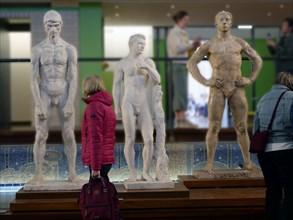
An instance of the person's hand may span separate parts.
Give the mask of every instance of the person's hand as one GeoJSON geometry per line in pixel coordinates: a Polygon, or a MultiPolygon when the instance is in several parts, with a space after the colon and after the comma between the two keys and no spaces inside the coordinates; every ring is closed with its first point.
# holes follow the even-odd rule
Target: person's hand
{"type": "Polygon", "coordinates": [[[197,49],[201,44],[201,38],[197,37],[198,38],[195,38],[192,44],[193,44],[194,49],[197,49]]]}
{"type": "Polygon", "coordinates": [[[242,77],[238,78],[235,82],[235,86],[238,87],[243,87],[247,85],[251,85],[252,84],[252,80],[249,78],[245,77],[242,77]]]}
{"type": "Polygon", "coordinates": [[[69,104],[66,104],[63,109],[64,117],[66,118],[70,118],[68,117],[72,116],[73,112],[73,106],[69,104]]]}
{"type": "Polygon", "coordinates": [[[44,107],[42,103],[40,103],[36,105],[35,113],[40,120],[45,120],[47,119],[47,115],[44,107]]]}
{"type": "Polygon", "coordinates": [[[273,47],[275,47],[276,44],[273,40],[269,39],[270,40],[266,40],[267,45],[273,47]]]}
{"type": "Polygon", "coordinates": [[[101,178],[100,170],[92,170],[92,174],[91,172],[92,178],[96,179],[94,178],[101,178]]]}
{"type": "Polygon", "coordinates": [[[121,111],[116,109],[115,112],[116,116],[116,120],[122,120],[122,115],[121,111]]]}
{"type": "Polygon", "coordinates": [[[218,78],[214,79],[216,78],[212,78],[210,79],[209,79],[205,85],[211,87],[215,87],[219,88],[223,86],[222,80],[223,82],[223,80],[218,78]]]}
{"type": "Polygon", "coordinates": [[[136,65],[138,69],[148,69],[149,68],[149,64],[146,63],[142,55],[139,55],[137,59],[137,64],[136,65]]]}

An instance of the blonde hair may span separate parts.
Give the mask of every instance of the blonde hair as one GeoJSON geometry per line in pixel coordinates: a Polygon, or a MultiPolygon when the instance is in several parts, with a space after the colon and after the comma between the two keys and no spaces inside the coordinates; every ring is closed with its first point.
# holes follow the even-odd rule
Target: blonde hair
{"type": "Polygon", "coordinates": [[[285,72],[280,72],[279,74],[278,72],[276,79],[275,84],[279,84],[284,85],[290,89],[292,92],[293,90],[293,75],[289,74],[291,73],[285,72]]]}
{"type": "Polygon", "coordinates": [[[86,96],[92,95],[100,91],[105,91],[105,88],[103,80],[99,77],[95,75],[93,75],[85,78],[83,82],[83,94],[86,96]]]}

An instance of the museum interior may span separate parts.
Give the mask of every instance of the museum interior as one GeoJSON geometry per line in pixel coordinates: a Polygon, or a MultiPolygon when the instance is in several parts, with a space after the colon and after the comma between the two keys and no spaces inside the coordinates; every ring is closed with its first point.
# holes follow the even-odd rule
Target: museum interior
{"type": "MultiPolygon", "coordinates": [[[[89,178],[89,171],[82,161],[82,121],[86,106],[82,89],[84,79],[90,75],[98,75],[104,82],[106,90],[112,95],[114,77],[118,62],[129,54],[129,37],[138,33],[145,36],[143,56],[153,60],[161,81],[162,99],[161,104],[164,111],[165,132],[163,149],[168,157],[167,169],[174,188],[152,188],[126,189],[122,183],[130,176],[124,149],[126,136],[122,120],[117,118],[116,124],[114,153],[115,161],[109,173],[110,181],[114,183],[118,192],[120,212],[124,219],[179,219],[220,220],[265,219],[265,202],[266,188],[260,168],[254,172],[244,170],[243,153],[239,146],[228,99],[226,99],[214,159],[214,172],[201,176],[207,160],[206,135],[209,125],[208,109],[210,88],[199,83],[186,68],[187,82],[187,107],[184,113],[186,124],[180,128],[176,124],[176,117],[173,111],[174,89],[172,78],[174,64],[179,62],[185,66],[194,51],[188,50],[191,55],[181,58],[168,57],[167,39],[169,31],[174,27],[173,15],[183,10],[189,13],[189,23],[185,30],[189,38],[189,45],[196,38],[200,39],[200,46],[209,41],[218,33],[215,24],[215,15],[221,11],[229,11],[233,16],[231,31],[232,35],[245,40],[260,56],[263,63],[258,76],[253,84],[245,87],[245,94],[248,104],[248,112],[244,116],[247,120],[247,128],[250,139],[252,135],[254,117],[258,102],[262,96],[270,90],[275,81],[276,75],[275,58],[270,52],[266,43],[269,38],[278,42],[282,36],[280,26],[285,17],[293,17],[293,0],[159,0],[0,0],[0,179],[0,219],[83,219],[77,200],[82,185],[76,189],[25,190],[25,185],[34,177],[35,171],[34,142],[36,137],[35,103],[31,87],[34,78],[32,64],[32,49],[46,38],[43,20],[44,14],[50,10],[55,10],[62,15],[62,30],[59,37],[75,47],[77,52],[77,91],[74,98],[73,115],[75,119],[74,135],[76,142],[76,174],[85,184],[89,178]]],[[[68,180],[69,170],[60,125],[61,121],[55,108],[52,109],[49,121],[49,134],[42,168],[46,181],[53,181],[57,184],[68,180]]],[[[134,163],[138,175],[142,175],[144,167],[144,140],[138,123],[135,130],[134,163]]],[[[202,76],[208,79],[212,76],[213,70],[208,58],[204,57],[197,66],[202,76]]],[[[249,77],[253,68],[251,59],[242,52],[241,72],[244,77],[249,77]]],[[[151,175],[155,177],[157,168],[154,158],[149,169],[151,175]]],[[[250,154],[249,159],[259,167],[257,154],[250,154]]],[[[154,147],[159,134],[154,131],[154,147]]]]}

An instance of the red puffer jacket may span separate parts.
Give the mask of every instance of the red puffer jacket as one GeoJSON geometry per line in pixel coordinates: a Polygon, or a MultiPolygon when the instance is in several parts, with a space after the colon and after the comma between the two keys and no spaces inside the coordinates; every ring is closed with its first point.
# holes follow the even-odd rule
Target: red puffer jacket
{"type": "Polygon", "coordinates": [[[114,164],[114,154],[115,134],[116,118],[115,113],[111,106],[113,102],[113,100],[108,92],[104,91],[101,91],[83,100],[88,104],[86,109],[84,115],[82,123],[82,160],[84,165],[92,166],[91,167],[92,170],[101,170],[101,165],[110,164],[114,164]]]}

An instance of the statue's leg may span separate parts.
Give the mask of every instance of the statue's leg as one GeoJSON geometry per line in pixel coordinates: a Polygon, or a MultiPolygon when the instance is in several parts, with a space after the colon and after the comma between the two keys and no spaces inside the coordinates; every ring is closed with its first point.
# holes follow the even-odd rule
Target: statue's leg
{"type": "Polygon", "coordinates": [[[138,118],[138,122],[140,126],[143,140],[144,144],[143,152],[142,153],[143,161],[143,165],[142,178],[147,181],[154,181],[154,179],[150,176],[149,172],[152,160],[153,154],[153,122],[149,111],[147,106],[143,106],[142,110],[141,108],[141,113],[138,118]]]}
{"type": "Polygon", "coordinates": [[[214,157],[216,148],[218,141],[218,134],[220,130],[221,126],[222,117],[225,106],[225,97],[221,90],[219,90],[215,88],[211,88],[210,90],[210,94],[208,106],[208,111],[209,125],[208,130],[206,136],[207,158],[207,163],[204,167],[203,170],[208,171],[212,171],[214,168],[214,157]]]}
{"type": "Polygon", "coordinates": [[[124,101],[122,105],[122,115],[123,125],[125,133],[125,139],[124,154],[130,173],[130,177],[125,181],[129,181],[133,182],[137,180],[137,176],[135,168],[135,156],[134,145],[136,128],[135,125],[136,119],[133,108],[132,104],[130,102],[124,101]]]}
{"type": "Polygon", "coordinates": [[[77,182],[78,180],[76,172],[76,159],[77,149],[74,132],[75,120],[74,109],[71,111],[73,111],[71,116],[67,118],[64,117],[64,112],[62,111],[63,107],[63,105],[61,105],[58,109],[59,116],[62,129],[62,135],[64,143],[64,151],[68,161],[68,165],[69,171],[68,181],[73,182],[77,182]]]}
{"type": "MultiPolygon", "coordinates": [[[[39,184],[43,182],[43,167],[44,159],[46,152],[46,143],[48,136],[48,119],[44,120],[40,120],[38,116],[35,116],[35,122],[36,132],[34,145],[33,154],[34,152],[35,171],[35,175],[31,181],[29,182],[32,184],[39,184]]],[[[49,112],[49,107],[45,106],[43,106],[47,108],[47,117],[49,112]]],[[[48,97],[42,96],[43,99],[49,99],[48,97]]],[[[44,102],[45,105],[48,102],[44,102]]]]}
{"type": "Polygon", "coordinates": [[[252,163],[249,156],[250,156],[249,151],[249,142],[250,144],[247,128],[247,120],[248,106],[244,88],[238,88],[230,99],[230,107],[231,111],[234,121],[235,127],[237,134],[237,140],[240,146],[242,152],[244,163],[244,168],[250,170],[258,170],[259,168],[252,163]]]}

